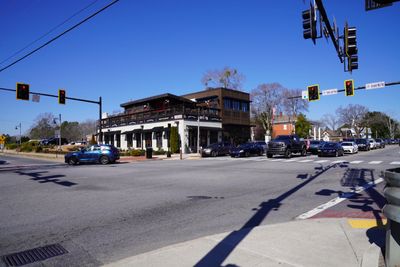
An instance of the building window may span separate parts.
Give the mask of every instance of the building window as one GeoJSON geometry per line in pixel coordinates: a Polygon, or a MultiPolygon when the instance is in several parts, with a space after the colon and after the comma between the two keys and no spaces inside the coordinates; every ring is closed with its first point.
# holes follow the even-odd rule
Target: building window
{"type": "Polygon", "coordinates": [[[245,102],[241,102],[241,111],[245,112],[249,112],[249,103],[245,102]]]}
{"type": "Polygon", "coordinates": [[[120,134],[116,134],[117,147],[120,148],[121,146],[121,135],[120,134]]]}
{"type": "Polygon", "coordinates": [[[232,109],[235,110],[239,111],[240,109],[240,101],[236,100],[232,100],[232,109]]]}
{"type": "Polygon", "coordinates": [[[283,126],[284,131],[285,130],[287,130],[287,125],[285,123],[283,126]]]}
{"type": "Polygon", "coordinates": [[[141,135],[143,134],[139,133],[136,133],[135,136],[136,142],[136,146],[137,148],[141,148],[142,146],[142,140],[141,135]]]}
{"type": "Polygon", "coordinates": [[[227,98],[224,98],[224,109],[232,109],[232,100],[227,98]]]}

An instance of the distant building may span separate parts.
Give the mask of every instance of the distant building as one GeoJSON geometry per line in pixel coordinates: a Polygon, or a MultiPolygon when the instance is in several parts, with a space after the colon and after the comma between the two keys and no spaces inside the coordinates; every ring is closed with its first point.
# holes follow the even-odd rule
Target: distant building
{"type": "Polygon", "coordinates": [[[295,133],[295,131],[296,117],[285,115],[284,116],[281,112],[278,116],[274,117],[274,118],[272,126],[272,138],[274,138],[279,135],[289,135],[295,133]]]}

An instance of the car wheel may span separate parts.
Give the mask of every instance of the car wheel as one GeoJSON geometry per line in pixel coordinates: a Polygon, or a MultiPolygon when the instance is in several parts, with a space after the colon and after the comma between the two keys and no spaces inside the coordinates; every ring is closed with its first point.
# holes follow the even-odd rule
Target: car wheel
{"type": "Polygon", "coordinates": [[[335,157],[338,157],[339,155],[338,151],[335,152],[335,157]]]}
{"type": "Polygon", "coordinates": [[[303,148],[302,153],[301,151],[301,156],[306,156],[307,155],[307,151],[306,148],[303,148]]]}
{"type": "Polygon", "coordinates": [[[211,155],[212,157],[216,157],[217,156],[217,152],[216,151],[212,151],[211,155]]]}
{"type": "Polygon", "coordinates": [[[286,149],[285,154],[285,158],[290,158],[291,156],[291,150],[290,149],[286,149]]]}
{"type": "Polygon", "coordinates": [[[272,154],[268,153],[267,154],[267,158],[272,158],[274,156],[272,154]]]}
{"type": "Polygon", "coordinates": [[[258,154],[260,156],[264,155],[263,154],[263,151],[260,150],[258,154]]]}
{"type": "Polygon", "coordinates": [[[68,164],[71,165],[76,165],[78,162],[76,158],[75,157],[71,157],[70,159],[69,157],[68,164]]]}
{"type": "Polygon", "coordinates": [[[109,163],[110,162],[107,156],[101,156],[99,160],[101,164],[105,165],[109,163]]]}
{"type": "Polygon", "coordinates": [[[245,152],[245,157],[249,157],[250,155],[250,153],[249,152],[245,152]]]}

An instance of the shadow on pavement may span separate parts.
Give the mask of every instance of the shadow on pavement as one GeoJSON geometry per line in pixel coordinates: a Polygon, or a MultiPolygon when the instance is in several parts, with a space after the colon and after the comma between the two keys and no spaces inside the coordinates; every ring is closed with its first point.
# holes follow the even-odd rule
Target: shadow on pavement
{"type": "MultiPolygon", "coordinates": [[[[221,266],[224,261],[230,254],[251,231],[254,227],[259,226],[272,210],[278,210],[284,200],[311,182],[325,172],[331,168],[340,167],[339,164],[334,164],[326,167],[325,168],[321,166],[315,168],[315,173],[311,175],[307,174],[301,174],[296,177],[302,179],[304,181],[286,192],[273,199],[261,203],[257,211],[238,231],[234,231],[229,234],[222,240],[198,262],[194,266],[198,267],[209,266],[221,266]]],[[[227,265],[224,267],[231,266],[236,266],[234,265],[227,265]]]]}
{"type": "Polygon", "coordinates": [[[66,180],[62,181],[59,179],[57,178],[65,177],[65,175],[56,175],[42,176],[43,174],[48,173],[48,171],[32,172],[15,171],[17,172],[14,172],[20,175],[23,175],[32,177],[31,180],[37,181],[40,183],[47,183],[51,182],[56,184],[64,186],[69,187],[76,185],[78,184],[66,180]]]}

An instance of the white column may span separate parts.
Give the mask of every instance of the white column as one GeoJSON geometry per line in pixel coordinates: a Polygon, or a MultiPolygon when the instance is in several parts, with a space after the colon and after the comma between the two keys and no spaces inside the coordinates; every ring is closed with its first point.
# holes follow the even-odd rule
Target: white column
{"type": "Polygon", "coordinates": [[[322,128],[318,127],[318,140],[322,139],[321,138],[321,129],[322,128]]]}
{"type": "Polygon", "coordinates": [[[313,127],[313,137],[315,141],[317,136],[315,135],[317,135],[316,131],[316,127],[313,127]]]}

